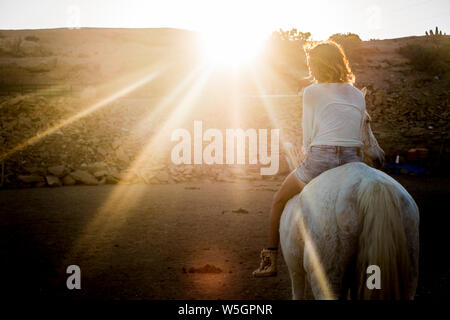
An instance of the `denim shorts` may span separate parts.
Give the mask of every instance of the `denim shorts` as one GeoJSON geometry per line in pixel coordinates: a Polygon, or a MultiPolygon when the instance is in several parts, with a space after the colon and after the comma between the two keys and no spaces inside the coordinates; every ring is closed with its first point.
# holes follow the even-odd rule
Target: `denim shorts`
{"type": "Polygon", "coordinates": [[[322,173],[328,170],[350,162],[358,162],[363,160],[361,149],[357,147],[330,146],[324,145],[317,145],[315,146],[311,146],[307,152],[305,159],[295,171],[295,174],[299,180],[306,184],[322,173]]]}

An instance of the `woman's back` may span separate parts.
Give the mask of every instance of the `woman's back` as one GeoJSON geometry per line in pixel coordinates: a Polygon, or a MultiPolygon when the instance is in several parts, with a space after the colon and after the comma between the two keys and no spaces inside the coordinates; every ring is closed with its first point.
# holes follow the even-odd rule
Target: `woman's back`
{"type": "Polygon", "coordinates": [[[360,133],[362,120],[365,110],[365,101],[363,93],[358,89],[347,83],[321,83],[312,85],[304,89],[303,98],[303,120],[304,126],[303,131],[305,148],[314,145],[361,146],[360,133]]]}

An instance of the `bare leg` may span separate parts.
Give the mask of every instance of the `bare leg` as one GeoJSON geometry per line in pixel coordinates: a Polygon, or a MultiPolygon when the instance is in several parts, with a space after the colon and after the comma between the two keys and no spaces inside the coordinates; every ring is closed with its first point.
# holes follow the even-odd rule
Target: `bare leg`
{"type": "Polygon", "coordinates": [[[294,172],[290,173],[281,186],[279,191],[275,195],[273,199],[270,215],[270,223],[269,246],[268,248],[262,250],[260,256],[261,260],[259,268],[253,272],[253,277],[267,277],[276,276],[277,272],[277,256],[279,241],[279,228],[281,215],[287,201],[302,190],[305,185],[296,177],[294,172]]]}
{"type": "Polygon", "coordinates": [[[282,184],[279,191],[275,194],[272,201],[272,205],[270,215],[270,225],[269,244],[268,248],[278,248],[279,242],[279,228],[281,215],[286,203],[295,195],[301,192],[305,184],[298,179],[295,174],[295,171],[292,171],[287,177],[282,184]]]}

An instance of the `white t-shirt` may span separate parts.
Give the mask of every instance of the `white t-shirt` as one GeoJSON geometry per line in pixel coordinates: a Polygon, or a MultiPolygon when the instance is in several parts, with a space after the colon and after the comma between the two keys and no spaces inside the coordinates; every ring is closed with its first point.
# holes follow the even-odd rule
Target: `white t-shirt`
{"type": "Polygon", "coordinates": [[[365,100],[364,95],[361,91],[350,84],[346,83],[321,83],[310,85],[303,90],[303,116],[302,120],[303,130],[303,146],[306,151],[310,146],[317,145],[356,146],[362,146],[360,135],[362,120],[365,110],[365,100]]]}

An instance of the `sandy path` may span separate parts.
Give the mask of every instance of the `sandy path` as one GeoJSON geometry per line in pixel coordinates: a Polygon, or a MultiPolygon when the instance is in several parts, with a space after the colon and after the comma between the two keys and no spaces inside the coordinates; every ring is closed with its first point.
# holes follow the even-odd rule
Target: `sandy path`
{"type": "MultiPolygon", "coordinates": [[[[280,261],[280,274],[277,278],[253,279],[251,273],[259,263],[258,254],[266,239],[267,214],[272,196],[279,182],[273,181],[222,183],[204,181],[197,183],[166,185],[131,185],[91,187],[77,186],[54,189],[45,188],[0,191],[0,207],[2,218],[0,224],[0,253],[5,259],[2,265],[4,280],[3,292],[9,295],[52,297],[125,299],[290,299],[290,282],[284,262],[280,261]],[[80,265],[82,272],[82,290],[67,291],[65,268],[71,264],[80,265]],[[184,273],[183,269],[204,267],[207,263],[223,270],[219,274],[184,273]],[[98,210],[114,192],[124,198],[106,210],[98,210]],[[239,208],[245,209],[249,213],[234,213],[239,208]]],[[[421,275],[418,297],[449,297],[448,274],[449,268],[448,257],[441,252],[446,240],[444,229],[449,219],[436,208],[444,203],[450,184],[448,179],[423,179],[402,177],[401,181],[413,195],[421,208],[421,275]]]]}

